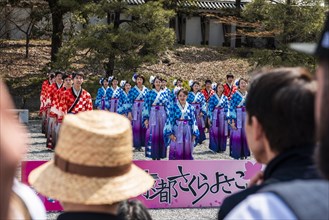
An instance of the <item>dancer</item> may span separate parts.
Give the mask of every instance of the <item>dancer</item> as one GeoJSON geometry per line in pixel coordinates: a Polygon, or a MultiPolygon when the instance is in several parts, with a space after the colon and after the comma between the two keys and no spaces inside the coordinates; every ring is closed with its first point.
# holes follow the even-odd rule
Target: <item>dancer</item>
{"type": "Polygon", "coordinates": [[[109,83],[108,79],[104,78],[101,78],[99,82],[102,87],[98,89],[97,96],[96,95],[95,105],[97,109],[102,110],[109,110],[110,105],[108,99],[106,99],[106,93],[109,88],[109,83]]]}
{"type": "Polygon", "coordinates": [[[229,118],[228,122],[231,126],[230,145],[230,156],[236,159],[244,159],[250,156],[250,151],[247,144],[244,126],[245,122],[246,115],[245,108],[245,102],[247,95],[247,80],[242,78],[237,81],[238,90],[232,97],[230,104],[229,113],[229,118]]]}
{"type": "Polygon", "coordinates": [[[110,112],[115,112],[119,114],[125,114],[125,111],[126,113],[124,102],[125,104],[125,96],[123,91],[118,85],[118,80],[116,77],[113,76],[109,77],[109,83],[110,81],[112,86],[106,91],[106,98],[111,106],[109,108],[110,112]]]}
{"type": "Polygon", "coordinates": [[[175,86],[173,90],[172,91],[171,97],[174,102],[178,101],[177,100],[177,95],[178,91],[182,89],[183,88],[182,83],[182,79],[178,78],[177,80],[176,78],[173,82],[174,87],[175,86]]]}
{"type": "Polygon", "coordinates": [[[128,94],[131,88],[131,86],[130,82],[129,82],[125,80],[121,80],[120,83],[120,87],[122,88],[124,96],[124,114],[127,118],[128,114],[127,110],[128,106],[128,94]]]}
{"type": "Polygon", "coordinates": [[[39,114],[42,118],[42,133],[46,135],[46,131],[47,117],[49,109],[48,106],[49,106],[48,99],[48,92],[49,88],[54,81],[55,75],[55,74],[51,72],[48,76],[48,79],[43,82],[40,96],[40,109],[39,114]]]}
{"type": "Polygon", "coordinates": [[[146,157],[152,158],[154,160],[159,160],[166,157],[166,147],[164,139],[163,130],[166,122],[170,101],[168,95],[165,91],[161,90],[161,81],[159,77],[150,76],[150,83],[153,85],[153,89],[148,91],[145,98],[145,103],[143,109],[143,120],[144,124],[147,129],[146,140],[146,152],[145,150],[146,157]]]}
{"type": "Polygon", "coordinates": [[[76,114],[80,112],[89,111],[93,110],[93,107],[91,95],[88,92],[82,88],[82,86],[84,79],[84,74],[83,72],[73,73],[73,84],[72,88],[65,91],[59,103],[60,106],[59,109],[60,110],[58,118],[59,122],[61,122],[67,113],[68,114],[76,114]]]}
{"type": "Polygon", "coordinates": [[[228,98],[223,94],[224,88],[222,84],[218,83],[215,88],[216,93],[210,98],[208,108],[208,115],[210,127],[209,140],[209,147],[212,151],[217,152],[224,152],[226,149],[227,140],[228,132],[228,128],[227,117],[229,105],[228,98]]]}
{"type": "Polygon", "coordinates": [[[166,143],[170,143],[170,147],[169,160],[193,160],[193,150],[195,143],[195,141],[199,135],[199,132],[196,120],[195,113],[195,108],[186,101],[187,99],[188,93],[185,89],[181,89],[178,93],[178,101],[172,105],[170,114],[167,120],[166,125],[164,129],[164,134],[166,139],[166,143]]]}
{"type": "Polygon", "coordinates": [[[187,101],[190,104],[195,108],[195,116],[197,121],[197,125],[199,130],[200,135],[198,139],[198,144],[202,144],[202,142],[206,139],[205,130],[204,132],[205,126],[205,118],[207,114],[206,108],[206,104],[204,95],[200,92],[200,86],[199,82],[191,80],[190,79],[189,84],[191,90],[188,94],[187,101]]]}
{"type": "Polygon", "coordinates": [[[224,85],[224,91],[223,93],[228,99],[230,101],[234,93],[238,90],[237,86],[235,86],[233,82],[234,82],[234,75],[230,73],[231,74],[227,74],[226,77],[227,81],[224,85]]]}
{"type": "Polygon", "coordinates": [[[127,98],[128,98],[127,107],[126,111],[128,112],[128,118],[132,121],[133,137],[133,146],[136,150],[141,151],[143,151],[142,146],[145,146],[145,142],[146,128],[143,126],[142,121],[142,112],[144,104],[145,97],[148,91],[148,90],[143,84],[145,80],[144,76],[140,74],[134,74],[132,80],[137,83],[136,84],[129,92],[127,98]]]}
{"type": "Polygon", "coordinates": [[[53,140],[52,139],[52,132],[55,128],[56,120],[57,117],[55,113],[53,112],[51,112],[51,108],[54,104],[56,97],[57,92],[62,88],[63,84],[63,73],[60,71],[56,71],[55,76],[55,82],[50,85],[48,92],[48,102],[47,106],[49,109],[47,117],[47,130],[46,143],[46,147],[51,150],[55,147],[52,144],[53,140]]]}
{"type": "Polygon", "coordinates": [[[166,93],[167,91],[169,95],[170,94],[170,90],[171,89],[167,88],[167,80],[165,78],[161,78],[161,89],[166,91],[166,93]]]}
{"type": "Polygon", "coordinates": [[[60,109],[60,102],[61,98],[64,94],[65,91],[72,88],[72,75],[70,75],[64,74],[62,78],[63,80],[63,86],[55,93],[53,97],[49,115],[50,118],[52,118],[50,127],[49,140],[47,137],[47,146],[48,148],[53,150],[55,148],[57,141],[59,129],[62,121],[58,119],[60,114],[61,116],[60,109]]]}

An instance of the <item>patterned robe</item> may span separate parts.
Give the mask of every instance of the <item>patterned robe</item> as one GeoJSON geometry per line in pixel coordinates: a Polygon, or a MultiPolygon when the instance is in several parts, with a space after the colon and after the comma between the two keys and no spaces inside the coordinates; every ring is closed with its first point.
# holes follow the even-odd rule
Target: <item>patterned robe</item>
{"type": "Polygon", "coordinates": [[[233,94],[230,104],[229,113],[229,118],[230,120],[235,122],[236,130],[235,129],[231,129],[230,144],[230,156],[236,159],[245,158],[249,156],[250,156],[250,151],[246,140],[246,136],[244,126],[246,118],[245,102],[246,100],[247,93],[243,96],[240,91],[237,91],[237,92],[233,94]]]}
{"type": "Polygon", "coordinates": [[[106,88],[102,87],[100,89],[99,87],[97,94],[95,102],[95,105],[97,109],[105,110],[109,110],[110,104],[107,98],[106,97],[106,93],[109,88],[110,87],[106,88]]]}
{"type": "Polygon", "coordinates": [[[50,81],[49,80],[45,80],[42,84],[42,86],[40,96],[40,114],[45,111],[47,111],[47,104],[48,92],[49,88],[51,85],[50,81]]]}
{"type": "Polygon", "coordinates": [[[205,101],[208,103],[210,99],[211,96],[215,94],[215,91],[212,89],[209,90],[209,93],[206,89],[202,89],[201,91],[205,98],[205,101]]]}
{"type": "Polygon", "coordinates": [[[195,109],[195,115],[197,122],[198,127],[200,134],[198,141],[199,145],[200,144],[206,139],[205,130],[204,132],[205,127],[205,123],[207,112],[206,104],[204,95],[200,92],[195,93],[191,91],[191,92],[188,93],[187,102],[192,105],[195,109]],[[201,111],[204,116],[203,117],[199,117],[201,111]]]}
{"type": "Polygon", "coordinates": [[[145,142],[146,128],[143,126],[142,121],[142,112],[144,104],[144,100],[146,95],[149,90],[148,90],[144,85],[142,90],[141,90],[136,86],[134,86],[128,93],[127,99],[126,110],[127,112],[131,112],[132,116],[133,141],[133,145],[135,149],[140,150],[144,145],[145,147],[145,142]]]}
{"type": "Polygon", "coordinates": [[[222,152],[226,150],[227,139],[228,133],[228,129],[227,116],[228,112],[229,104],[227,97],[225,95],[221,95],[221,97],[220,97],[216,94],[210,98],[208,108],[208,117],[212,123],[209,134],[209,147],[212,151],[217,152],[222,152]]]}
{"type": "Polygon", "coordinates": [[[153,159],[160,159],[166,157],[166,147],[164,139],[163,131],[166,121],[167,115],[169,114],[170,100],[167,93],[161,90],[158,92],[155,89],[148,91],[145,97],[145,102],[143,107],[142,118],[143,123],[148,119],[149,123],[146,135],[146,149],[145,154],[146,152],[146,157],[149,157],[153,159]]]}
{"type": "Polygon", "coordinates": [[[61,88],[62,88],[63,84],[63,83],[60,85],[59,86],[56,82],[54,83],[49,87],[48,92],[48,97],[49,101],[48,102],[48,106],[51,107],[54,97],[57,91],[61,88]]]}
{"type": "Polygon", "coordinates": [[[194,156],[192,156],[194,144],[192,138],[194,135],[197,140],[199,136],[199,132],[195,116],[195,108],[191,105],[186,102],[184,109],[178,101],[171,106],[170,114],[167,119],[166,124],[164,128],[164,133],[166,145],[170,143],[170,147],[169,160],[192,160],[194,156]],[[173,134],[176,137],[176,141],[171,141],[169,136],[173,134]]]}
{"type": "Polygon", "coordinates": [[[115,89],[112,88],[114,87],[110,87],[106,92],[106,99],[109,103],[109,108],[110,112],[115,112],[119,114],[125,114],[126,111],[125,106],[125,96],[123,90],[119,87],[118,87],[115,89]]]}
{"type": "Polygon", "coordinates": [[[230,86],[228,83],[226,83],[222,86],[224,87],[224,91],[223,93],[228,99],[230,101],[233,95],[238,89],[235,85],[230,86]]]}
{"type": "Polygon", "coordinates": [[[80,92],[77,97],[74,91],[73,87],[70,89],[65,91],[62,97],[61,98],[59,109],[60,111],[59,120],[62,120],[63,118],[66,114],[76,114],[80,112],[89,111],[93,110],[93,107],[91,95],[85,90],[81,88],[80,92]],[[78,101],[74,107],[73,105],[76,100],[78,101]]]}

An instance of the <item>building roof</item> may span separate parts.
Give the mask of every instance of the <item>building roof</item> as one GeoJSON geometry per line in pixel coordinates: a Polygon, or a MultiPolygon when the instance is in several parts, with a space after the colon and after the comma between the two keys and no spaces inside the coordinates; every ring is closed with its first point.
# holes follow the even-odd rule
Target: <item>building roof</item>
{"type": "MultiPolygon", "coordinates": [[[[235,1],[231,0],[232,1],[226,0],[228,1],[214,0],[196,0],[190,1],[182,0],[178,0],[178,6],[189,7],[197,7],[198,9],[209,10],[216,10],[226,8],[232,8],[232,9],[236,7],[235,5],[235,1]]],[[[128,3],[134,5],[143,4],[146,2],[143,0],[126,0],[128,3]]],[[[249,2],[248,0],[244,0],[246,1],[241,1],[241,3],[240,7],[242,8],[246,5],[245,4],[249,2]]]]}

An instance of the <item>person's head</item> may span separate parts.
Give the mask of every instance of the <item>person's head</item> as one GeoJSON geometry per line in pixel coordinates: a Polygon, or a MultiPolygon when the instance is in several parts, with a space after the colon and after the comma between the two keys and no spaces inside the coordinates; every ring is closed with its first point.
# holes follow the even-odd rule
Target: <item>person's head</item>
{"type": "Polygon", "coordinates": [[[54,155],[54,159],[32,171],[29,177],[29,181],[33,188],[42,194],[60,201],[63,205],[66,212],[74,209],[80,211],[91,211],[97,209],[102,212],[108,212],[108,209],[112,209],[112,214],[117,214],[117,206],[120,202],[139,195],[145,192],[151,188],[154,182],[153,178],[143,170],[139,168],[132,163],[133,155],[131,149],[133,145],[131,122],[123,116],[113,113],[97,110],[78,113],[77,115],[70,114],[65,116],[60,132],[54,155]],[[62,187],[52,187],[57,185],[62,187]]]}
{"type": "Polygon", "coordinates": [[[131,88],[131,85],[129,81],[123,80],[120,82],[120,87],[122,87],[127,94],[131,88]]]}
{"type": "Polygon", "coordinates": [[[198,81],[194,81],[190,84],[191,90],[192,91],[195,93],[199,91],[200,89],[200,83],[198,81]]]}
{"type": "Polygon", "coordinates": [[[245,78],[241,78],[237,81],[237,85],[238,89],[243,90],[243,91],[247,90],[248,82],[245,78]]]}
{"type": "Polygon", "coordinates": [[[208,91],[209,90],[211,89],[212,81],[208,79],[206,80],[205,81],[205,87],[208,91]]]}
{"type": "Polygon", "coordinates": [[[178,78],[177,80],[176,78],[173,82],[173,85],[177,87],[182,87],[182,79],[178,78]]]}
{"type": "Polygon", "coordinates": [[[186,102],[188,94],[188,91],[187,90],[183,88],[184,89],[180,89],[177,94],[177,99],[180,101],[178,102],[184,103],[186,102]]]}
{"type": "Polygon", "coordinates": [[[64,87],[67,88],[71,88],[73,83],[72,76],[73,75],[69,75],[65,74],[63,75],[64,87]]]}
{"type": "Polygon", "coordinates": [[[73,85],[76,86],[81,87],[81,86],[84,81],[84,73],[81,71],[73,73],[72,78],[73,76],[73,85]]]}
{"type": "Polygon", "coordinates": [[[139,86],[142,86],[145,81],[145,77],[143,75],[139,74],[138,73],[135,77],[136,84],[139,86]]]}
{"type": "Polygon", "coordinates": [[[100,84],[105,88],[107,88],[109,86],[109,82],[107,78],[101,78],[100,80],[100,84]]]}
{"type": "Polygon", "coordinates": [[[157,76],[156,77],[152,76],[150,78],[150,83],[152,84],[152,88],[157,89],[157,90],[161,89],[161,78],[157,76]]]}
{"type": "Polygon", "coordinates": [[[230,73],[231,74],[227,74],[226,76],[227,82],[228,84],[232,84],[234,80],[234,75],[230,73]]]}
{"type": "Polygon", "coordinates": [[[124,201],[119,204],[118,212],[118,216],[122,218],[124,220],[152,220],[152,218],[147,209],[139,200],[126,200],[128,201],[124,201]]]}
{"type": "Polygon", "coordinates": [[[109,80],[111,83],[112,87],[117,87],[118,85],[118,81],[117,77],[113,76],[114,77],[110,77],[109,80]]]}
{"type": "Polygon", "coordinates": [[[48,77],[49,81],[51,81],[55,78],[55,74],[52,72],[50,73],[49,73],[48,77]]]}
{"type": "Polygon", "coordinates": [[[316,85],[309,73],[305,69],[299,68],[281,68],[279,69],[267,70],[261,71],[254,76],[250,86],[246,102],[247,119],[245,127],[248,144],[257,161],[266,164],[277,155],[291,149],[296,149],[304,147],[314,148],[315,142],[314,104],[315,98],[316,85]]]}
{"type": "Polygon", "coordinates": [[[55,74],[55,79],[56,83],[61,84],[63,81],[62,76],[63,78],[63,73],[60,71],[56,71],[55,74]]]}
{"type": "Polygon", "coordinates": [[[224,89],[223,83],[222,85],[220,82],[217,84],[216,91],[216,93],[220,95],[223,93],[224,89]]]}
{"type": "Polygon", "coordinates": [[[26,143],[28,143],[26,130],[24,126],[19,123],[18,118],[12,110],[14,109],[14,105],[7,89],[6,85],[0,80],[0,126],[1,130],[0,135],[0,162],[1,160],[0,170],[0,219],[8,219],[8,212],[10,196],[14,178],[18,165],[26,150],[26,143]]]}
{"type": "Polygon", "coordinates": [[[162,78],[161,81],[161,86],[162,88],[166,88],[167,84],[167,80],[164,78],[162,78]]]}

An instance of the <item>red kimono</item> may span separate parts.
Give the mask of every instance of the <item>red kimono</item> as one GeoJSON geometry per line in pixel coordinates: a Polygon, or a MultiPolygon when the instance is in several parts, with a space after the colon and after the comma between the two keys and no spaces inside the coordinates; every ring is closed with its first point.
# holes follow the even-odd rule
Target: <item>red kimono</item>
{"type": "Polygon", "coordinates": [[[72,88],[65,91],[61,97],[61,99],[59,105],[59,113],[60,111],[59,117],[59,121],[63,120],[64,115],[69,114],[69,113],[76,114],[80,112],[89,111],[93,110],[93,107],[91,95],[85,90],[81,89],[79,94],[78,95],[78,96],[75,95],[73,87],[72,88]]]}
{"type": "Polygon", "coordinates": [[[210,89],[210,91],[205,90],[207,89],[202,89],[201,91],[204,96],[207,103],[208,103],[209,100],[211,96],[215,94],[215,91],[212,89],[210,89]]]}
{"type": "Polygon", "coordinates": [[[223,93],[228,99],[230,101],[233,95],[238,89],[235,85],[230,86],[228,83],[226,83],[222,86],[224,87],[224,91],[223,93]]]}
{"type": "Polygon", "coordinates": [[[40,96],[40,114],[43,114],[41,113],[47,110],[47,108],[48,102],[47,104],[48,92],[49,88],[51,85],[50,81],[49,80],[45,80],[42,84],[42,86],[40,96]]]}

